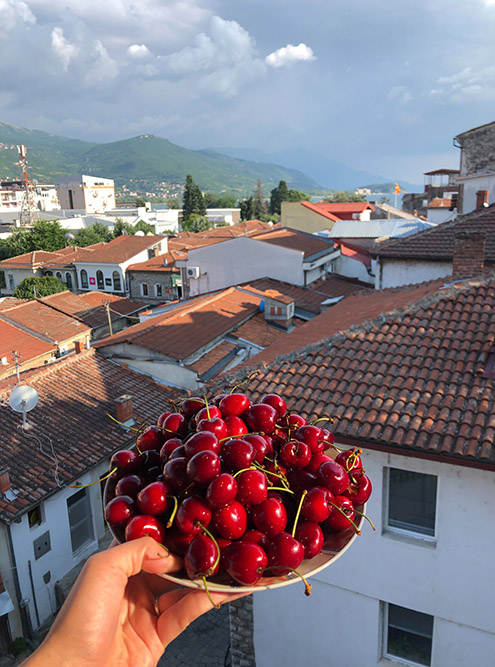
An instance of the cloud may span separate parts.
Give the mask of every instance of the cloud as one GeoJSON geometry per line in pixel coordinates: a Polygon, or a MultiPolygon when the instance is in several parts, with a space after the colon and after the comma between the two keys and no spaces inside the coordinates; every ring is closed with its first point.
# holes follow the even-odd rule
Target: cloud
{"type": "Polygon", "coordinates": [[[127,52],[132,58],[141,59],[147,57],[151,55],[151,53],[147,46],[143,44],[139,45],[138,44],[134,44],[128,47],[127,52]]]}
{"type": "Polygon", "coordinates": [[[437,101],[445,103],[450,103],[458,105],[491,102],[495,101],[495,66],[492,65],[483,67],[476,71],[471,67],[466,67],[457,73],[449,76],[440,77],[437,79],[436,86],[430,90],[430,96],[437,101]]]}
{"type": "Polygon", "coordinates": [[[26,26],[36,24],[36,19],[34,15],[27,4],[21,0],[0,0],[0,31],[5,32],[9,32],[13,30],[18,26],[23,24],[26,26]]]}
{"type": "Polygon", "coordinates": [[[278,49],[266,57],[265,61],[269,66],[277,68],[292,64],[299,61],[311,61],[316,59],[311,48],[303,43],[296,46],[289,44],[286,46],[278,49]]]}
{"type": "Polygon", "coordinates": [[[412,94],[407,90],[405,86],[399,85],[400,86],[395,86],[390,89],[387,95],[387,98],[390,102],[394,100],[400,103],[405,104],[413,100],[412,94]]]}
{"type": "Polygon", "coordinates": [[[61,63],[64,71],[67,71],[71,60],[78,55],[79,49],[68,41],[64,36],[62,28],[56,26],[51,33],[51,42],[52,52],[61,63]]]}

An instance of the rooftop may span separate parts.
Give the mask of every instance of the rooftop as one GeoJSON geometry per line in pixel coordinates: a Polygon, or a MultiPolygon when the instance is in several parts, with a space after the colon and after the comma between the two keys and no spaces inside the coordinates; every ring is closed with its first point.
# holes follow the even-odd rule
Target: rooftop
{"type": "Polygon", "coordinates": [[[110,303],[110,317],[113,321],[147,307],[147,304],[133,301],[123,297],[97,291],[92,291],[77,295],[69,291],[65,291],[38,299],[43,303],[64,313],[80,320],[89,327],[93,328],[108,324],[108,316],[105,304],[110,303]]]}
{"type": "Polygon", "coordinates": [[[0,311],[0,319],[11,323],[31,333],[45,338],[52,343],[59,344],[78,336],[90,335],[90,328],[78,319],[58,311],[39,300],[32,299],[11,308],[0,311]]]}
{"type": "Polygon", "coordinates": [[[309,260],[318,254],[327,252],[330,253],[333,251],[333,242],[327,239],[300,231],[288,228],[281,228],[256,236],[255,240],[261,241],[275,245],[302,252],[304,256],[304,260],[309,260]]]}

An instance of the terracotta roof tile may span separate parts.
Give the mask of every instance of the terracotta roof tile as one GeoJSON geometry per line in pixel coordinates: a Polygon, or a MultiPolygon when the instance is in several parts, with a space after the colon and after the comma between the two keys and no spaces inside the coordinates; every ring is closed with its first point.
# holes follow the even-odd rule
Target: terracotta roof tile
{"type": "Polygon", "coordinates": [[[39,301],[66,314],[79,319],[91,328],[108,324],[108,316],[105,303],[110,302],[110,315],[112,322],[120,318],[148,307],[145,303],[136,302],[126,298],[102,292],[92,291],[77,295],[67,290],[38,300],[39,301]]]}
{"type": "Polygon", "coordinates": [[[257,240],[295,250],[302,252],[306,261],[315,255],[326,252],[331,253],[334,248],[334,241],[293,229],[286,228],[282,228],[253,237],[257,240]]]}
{"type": "Polygon", "coordinates": [[[17,327],[13,324],[7,322],[0,319],[0,359],[6,357],[8,366],[0,366],[0,372],[5,368],[14,368],[13,353],[14,348],[20,356],[21,364],[27,363],[36,358],[50,352],[55,352],[55,344],[43,340],[17,327]]]}
{"type": "Polygon", "coordinates": [[[1,319],[29,331],[35,335],[39,335],[48,339],[53,343],[59,344],[78,336],[90,333],[90,328],[84,324],[79,320],[53,309],[39,300],[27,300],[25,303],[0,312],[1,319]]]}

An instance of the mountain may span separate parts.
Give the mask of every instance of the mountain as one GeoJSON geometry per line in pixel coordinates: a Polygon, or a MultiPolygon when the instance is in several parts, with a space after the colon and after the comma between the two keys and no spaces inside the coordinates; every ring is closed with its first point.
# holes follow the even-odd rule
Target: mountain
{"type": "Polygon", "coordinates": [[[274,163],[301,170],[329,190],[353,190],[358,187],[363,187],[367,183],[383,184],[393,182],[398,182],[404,190],[413,191],[418,187],[403,181],[399,181],[386,177],[355,169],[335,160],[329,158],[317,152],[305,149],[290,148],[271,153],[264,152],[258,149],[236,148],[216,148],[217,151],[238,158],[274,163]]]}
{"type": "Polygon", "coordinates": [[[262,179],[265,195],[282,180],[286,181],[289,187],[304,191],[321,189],[316,181],[296,169],[231,157],[211,150],[189,150],[174,144],[165,139],[148,134],[120,141],[101,144],[86,142],[0,123],[0,180],[20,178],[16,145],[23,144],[27,147],[28,170],[31,177],[45,183],[54,182],[59,176],[84,173],[114,179],[117,186],[127,185],[133,190],[146,192],[152,189],[163,189],[184,184],[188,172],[203,190],[244,195],[251,194],[258,180],[262,179]]]}

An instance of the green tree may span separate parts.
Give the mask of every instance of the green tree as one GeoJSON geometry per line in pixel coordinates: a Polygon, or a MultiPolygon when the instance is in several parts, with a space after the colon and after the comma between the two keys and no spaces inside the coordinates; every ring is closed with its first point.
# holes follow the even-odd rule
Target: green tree
{"type": "Polygon", "coordinates": [[[245,221],[254,219],[255,215],[254,214],[254,204],[253,197],[252,195],[247,199],[240,201],[240,210],[241,208],[240,214],[241,220],[245,221]]]}
{"type": "Polygon", "coordinates": [[[270,205],[270,213],[280,215],[281,211],[281,205],[282,201],[286,201],[288,194],[289,190],[285,181],[281,179],[277,187],[271,190],[270,205]]]}
{"type": "Polygon", "coordinates": [[[206,208],[225,208],[227,209],[232,208],[236,208],[237,200],[235,196],[222,195],[224,196],[213,194],[208,192],[204,194],[204,199],[206,208]]]}
{"type": "Polygon", "coordinates": [[[197,214],[203,217],[206,213],[206,209],[202,192],[199,187],[194,181],[191,174],[187,174],[183,198],[183,220],[188,220],[192,214],[197,214]]]}
{"type": "Polygon", "coordinates": [[[267,215],[268,211],[268,207],[265,200],[263,190],[263,185],[262,180],[258,179],[255,189],[253,193],[253,207],[254,217],[260,220],[267,215]]]}
{"type": "Polygon", "coordinates": [[[120,218],[116,218],[115,223],[113,229],[113,237],[117,237],[125,234],[130,235],[135,235],[136,230],[132,224],[125,222],[120,218]]]}
{"type": "Polygon", "coordinates": [[[134,228],[135,232],[140,231],[142,231],[145,235],[150,233],[154,234],[155,232],[155,226],[142,220],[139,220],[136,224],[134,228]]]}
{"type": "Polygon", "coordinates": [[[67,287],[60,279],[53,276],[44,276],[42,277],[30,277],[23,279],[14,292],[14,296],[18,298],[30,299],[43,297],[46,296],[67,290],[67,287]]]}
{"type": "Polygon", "coordinates": [[[356,193],[352,191],[334,191],[332,194],[325,197],[324,201],[330,203],[360,202],[365,202],[366,198],[362,195],[356,193]]]}
{"type": "Polygon", "coordinates": [[[59,221],[37,221],[31,229],[19,228],[15,229],[9,238],[5,239],[0,242],[0,259],[8,258],[37,250],[54,251],[61,249],[67,245],[67,241],[65,237],[66,231],[60,225],[59,221]]]}
{"type": "Polygon", "coordinates": [[[185,231],[189,231],[195,233],[208,230],[210,228],[210,224],[206,216],[202,216],[198,214],[193,213],[188,219],[182,222],[182,227],[185,231]]]}
{"type": "Polygon", "coordinates": [[[92,245],[97,243],[110,241],[113,237],[112,232],[102,223],[96,222],[89,227],[79,230],[75,236],[74,244],[81,247],[92,245]]]}
{"type": "Polygon", "coordinates": [[[138,207],[145,207],[146,205],[146,203],[142,198],[138,197],[135,201],[135,206],[138,207]]]}
{"type": "Polygon", "coordinates": [[[172,197],[168,199],[167,199],[166,203],[169,209],[180,209],[181,207],[179,202],[177,198],[172,197]]]}

